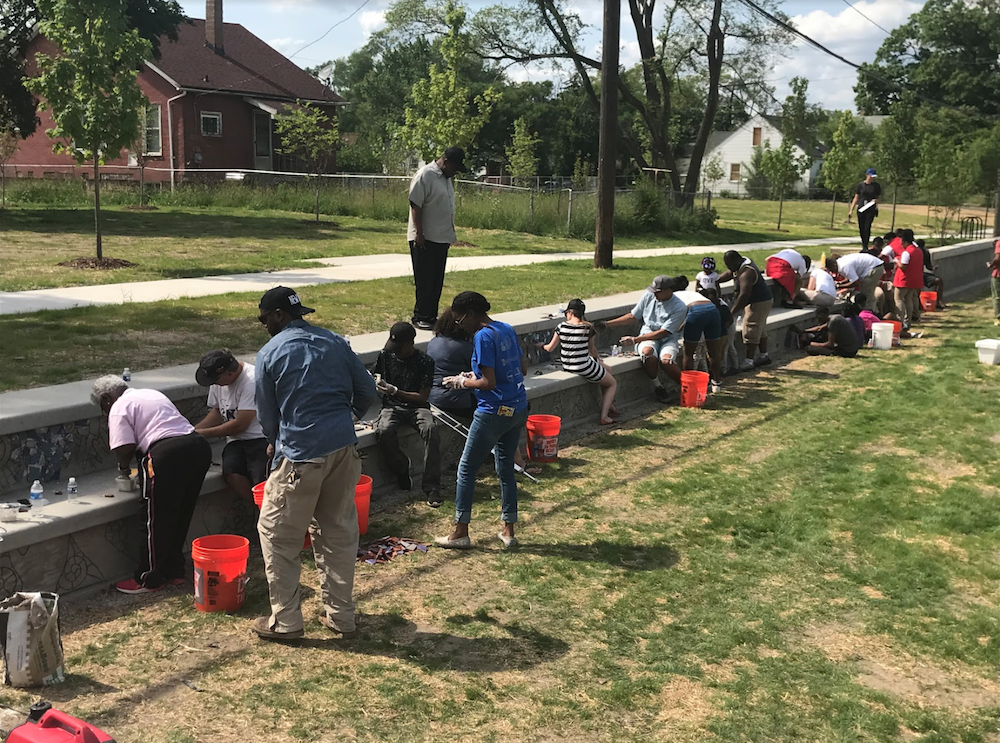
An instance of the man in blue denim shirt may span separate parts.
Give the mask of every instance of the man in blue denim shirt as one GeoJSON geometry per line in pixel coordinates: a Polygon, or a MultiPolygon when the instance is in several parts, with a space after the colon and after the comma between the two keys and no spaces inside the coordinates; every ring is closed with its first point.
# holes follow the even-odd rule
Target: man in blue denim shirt
{"type": "Polygon", "coordinates": [[[376,399],[375,383],[343,337],[311,325],[301,318],[315,310],[304,306],[293,289],[277,287],[262,295],[259,319],[273,338],[257,354],[255,381],[258,419],[274,453],[274,462],[266,485],[258,525],[272,614],[256,619],[251,628],[263,639],[288,641],[304,637],[300,597],[300,555],[303,533],[308,529],[312,537],[315,561],[321,577],[324,612],[319,621],[344,639],[357,635],[352,594],[359,533],[354,494],[362,469],[351,411],[361,416],[376,399]]]}

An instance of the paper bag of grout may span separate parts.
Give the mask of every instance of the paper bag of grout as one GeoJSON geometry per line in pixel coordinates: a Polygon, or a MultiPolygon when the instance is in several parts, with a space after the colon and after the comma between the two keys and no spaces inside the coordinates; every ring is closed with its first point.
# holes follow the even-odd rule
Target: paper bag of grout
{"type": "Polygon", "coordinates": [[[4,684],[16,687],[50,686],[64,681],[64,656],[59,627],[58,594],[47,592],[22,592],[14,594],[0,603],[0,640],[3,646],[4,664],[4,684]]]}

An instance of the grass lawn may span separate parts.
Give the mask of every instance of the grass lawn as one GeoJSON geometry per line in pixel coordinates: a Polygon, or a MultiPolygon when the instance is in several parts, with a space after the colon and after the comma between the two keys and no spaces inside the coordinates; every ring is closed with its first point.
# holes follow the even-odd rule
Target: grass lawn
{"type": "MultiPolygon", "coordinates": [[[[520,550],[503,553],[495,539],[498,489],[494,477],[482,478],[472,525],[476,549],[462,555],[436,550],[357,571],[361,639],[339,644],[315,620],[319,606],[315,573],[304,571],[307,640],[298,647],[265,644],[251,637],[248,620],[268,610],[260,556],[252,554],[247,603],[239,616],[197,613],[188,589],[146,597],[106,596],[64,606],[63,629],[69,679],[43,693],[57,705],[132,743],[358,740],[760,742],[914,741],[968,743],[996,741],[998,629],[998,518],[996,392],[1000,369],[977,364],[973,343],[990,323],[987,302],[983,300],[926,317],[926,337],[891,352],[863,351],[858,359],[804,358],[736,381],[702,410],[658,409],[613,430],[596,431],[563,450],[538,483],[521,488],[520,550]]],[[[374,514],[371,532],[428,540],[449,528],[451,501],[438,513],[418,503],[374,514]]],[[[4,688],[0,702],[24,710],[39,694],[4,688]]]]}
{"type": "MultiPolygon", "coordinates": [[[[137,266],[110,271],[81,270],[57,265],[63,261],[94,255],[93,213],[85,208],[48,207],[44,208],[15,208],[0,212],[0,292],[45,288],[276,270],[301,266],[302,260],[343,255],[406,252],[405,224],[352,217],[325,217],[318,224],[303,213],[222,208],[162,207],[154,211],[133,211],[120,207],[104,208],[104,255],[131,261],[137,266]]],[[[843,223],[843,214],[830,231],[828,206],[821,202],[789,202],[785,204],[782,232],[774,231],[777,202],[714,199],[712,204],[719,212],[718,230],[675,236],[622,237],[615,241],[619,248],[642,248],[856,235],[856,226],[843,223]]],[[[472,245],[452,248],[452,255],[469,255],[590,251],[593,242],[562,237],[540,236],[524,233],[459,227],[459,239],[472,245]]]]}
{"type": "MultiPolygon", "coordinates": [[[[126,366],[135,371],[196,362],[207,349],[224,346],[238,353],[255,353],[268,339],[257,319],[258,292],[166,301],[90,307],[0,316],[0,353],[6,362],[0,366],[0,391],[56,384],[118,371],[126,366]]],[[[658,258],[628,259],[609,271],[594,270],[590,261],[560,261],[529,266],[459,272],[447,275],[441,301],[446,302],[462,290],[477,290],[489,298],[496,313],[567,300],[577,296],[585,298],[643,289],[656,274],[687,275],[691,280],[700,269],[700,256],[681,255],[658,258]]],[[[395,320],[408,320],[413,300],[413,279],[406,277],[308,287],[301,291],[305,302],[318,311],[309,320],[345,335],[387,330],[395,320]]],[[[749,251],[749,255],[762,264],[769,251],[749,251]]]]}

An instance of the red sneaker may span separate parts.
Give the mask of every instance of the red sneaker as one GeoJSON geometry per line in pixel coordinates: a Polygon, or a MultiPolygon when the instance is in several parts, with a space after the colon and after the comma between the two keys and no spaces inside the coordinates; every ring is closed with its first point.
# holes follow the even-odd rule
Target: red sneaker
{"type": "Polygon", "coordinates": [[[174,586],[179,586],[185,583],[185,578],[174,578],[176,579],[171,579],[167,581],[167,585],[174,586]]]}
{"type": "Polygon", "coordinates": [[[160,590],[160,587],[156,588],[149,588],[144,586],[133,579],[129,579],[120,582],[115,585],[116,590],[125,594],[140,594],[156,592],[160,590]]]}

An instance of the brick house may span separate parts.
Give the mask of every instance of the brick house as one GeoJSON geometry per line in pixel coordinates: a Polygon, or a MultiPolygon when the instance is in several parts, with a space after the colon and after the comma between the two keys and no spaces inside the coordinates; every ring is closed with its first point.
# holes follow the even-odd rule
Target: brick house
{"type": "MultiPolygon", "coordinates": [[[[222,0],[206,0],[206,20],[194,19],[178,28],[178,42],[161,41],[161,59],[143,64],[136,79],[150,102],[146,114],[145,141],[147,180],[179,182],[185,179],[223,178],[223,173],[204,173],[213,170],[299,170],[292,159],[280,154],[273,119],[284,108],[296,105],[296,101],[315,103],[333,117],[343,99],[241,25],[222,21],[222,0]]],[[[40,125],[32,136],[22,142],[9,164],[18,177],[54,177],[73,172],[73,159],[67,155],[52,152],[53,141],[44,133],[54,125],[48,111],[39,111],[40,125]]],[[[137,178],[134,156],[123,151],[123,158],[108,162],[101,178],[137,178]]],[[[29,75],[36,52],[56,56],[57,47],[40,35],[28,47],[29,75]]],[[[75,171],[87,178],[84,167],[75,171]]]]}

